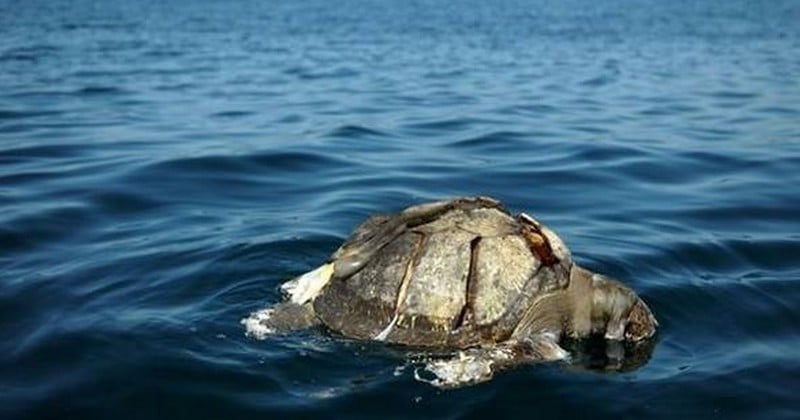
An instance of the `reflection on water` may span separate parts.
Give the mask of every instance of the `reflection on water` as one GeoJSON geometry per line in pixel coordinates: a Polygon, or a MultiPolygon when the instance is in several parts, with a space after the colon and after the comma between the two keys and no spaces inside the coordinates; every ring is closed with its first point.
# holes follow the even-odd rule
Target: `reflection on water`
{"type": "Polygon", "coordinates": [[[601,337],[592,337],[586,340],[574,341],[565,344],[564,346],[571,354],[571,365],[568,370],[602,372],[631,372],[643,367],[649,362],[657,342],[656,337],[637,343],[626,343],[610,340],[605,340],[601,337]]]}

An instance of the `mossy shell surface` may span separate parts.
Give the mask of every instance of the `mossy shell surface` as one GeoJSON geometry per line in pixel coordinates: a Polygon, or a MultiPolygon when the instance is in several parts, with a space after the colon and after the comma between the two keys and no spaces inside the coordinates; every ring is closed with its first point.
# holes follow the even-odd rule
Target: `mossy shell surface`
{"type": "Polygon", "coordinates": [[[514,217],[496,201],[488,198],[477,197],[423,204],[392,215],[374,216],[360,225],[332,257],[336,269],[331,280],[314,302],[314,311],[326,326],[348,337],[364,339],[378,339],[391,343],[424,346],[463,347],[504,341],[510,337],[528,309],[542,296],[564,289],[568,286],[571,263],[562,242],[538,222],[525,215],[514,217]]]}

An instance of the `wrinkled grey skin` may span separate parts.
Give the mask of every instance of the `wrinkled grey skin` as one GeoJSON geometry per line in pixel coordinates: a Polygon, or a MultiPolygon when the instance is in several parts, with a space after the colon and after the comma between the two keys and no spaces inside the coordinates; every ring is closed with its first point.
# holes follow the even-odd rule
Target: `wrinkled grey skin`
{"type": "Polygon", "coordinates": [[[555,233],[528,215],[511,216],[498,201],[486,197],[466,197],[414,206],[394,215],[374,216],[361,224],[325,265],[283,285],[290,298],[243,321],[250,331],[281,332],[321,324],[348,337],[422,347],[450,348],[459,351],[453,358],[429,362],[426,369],[436,377],[428,381],[439,387],[455,387],[487,380],[498,370],[518,363],[566,359],[569,354],[557,344],[563,338],[580,338],[599,333],[609,340],[640,342],[654,336],[657,323],[647,305],[628,287],[617,281],[584,269],[573,262],[569,250],[555,233]]]}

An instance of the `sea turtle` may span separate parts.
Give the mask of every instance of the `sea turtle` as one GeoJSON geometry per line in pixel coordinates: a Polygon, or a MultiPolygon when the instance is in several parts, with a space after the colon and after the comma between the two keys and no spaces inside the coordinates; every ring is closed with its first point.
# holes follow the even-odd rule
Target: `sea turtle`
{"type": "Polygon", "coordinates": [[[486,197],[463,197],[417,205],[395,214],[373,216],[361,224],[325,264],[282,285],[281,289],[288,295],[288,300],[254,313],[242,321],[250,333],[261,336],[320,324],[347,337],[409,346],[456,350],[452,357],[427,362],[426,370],[436,376],[431,383],[441,387],[454,387],[488,380],[499,369],[519,363],[565,359],[569,354],[558,343],[563,338],[580,338],[599,333],[609,340],[641,342],[654,335],[657,323],[647,305],[628,287],[617,281],[578,266],[560,238],[542,223],[524,213],[514,217],[496,200],[486,197]]]}

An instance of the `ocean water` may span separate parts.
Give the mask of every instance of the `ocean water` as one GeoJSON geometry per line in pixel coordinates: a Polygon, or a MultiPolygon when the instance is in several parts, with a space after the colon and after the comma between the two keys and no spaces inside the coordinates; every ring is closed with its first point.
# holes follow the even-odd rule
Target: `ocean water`
{"type": "Polygon", "coordinates": [[[800,77],[800,2],[780,1],[392,1],[15,1],[1,0],[0,13],[0,418],[482,418],[486,417],[589,418],[800,418],[800,77]],[[474,387],[443,391],[416,381],[405,350],[344,340],[312,330],[261,341],[246,337],[240,319],[280,298],[278,284],[323,262],[361,219],[433,198],[487,194],[544,221],[562,236],[582,265],[625,280],[645,298],[662,324],[648,363],[630,372],[611,372],[560,365],[522,366],[474,387]]]}

